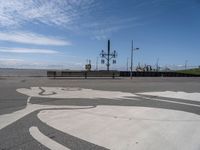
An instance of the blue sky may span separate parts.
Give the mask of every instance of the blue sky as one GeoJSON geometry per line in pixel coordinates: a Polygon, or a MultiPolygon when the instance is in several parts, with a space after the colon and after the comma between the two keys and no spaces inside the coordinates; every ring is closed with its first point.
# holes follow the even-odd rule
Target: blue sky
{"type": "MultiPolygon", "coordinates": [[[[160,66],[164,66],[179,67],[184,66],[186,59],[189,66],[196,66],[200,65],[199,59],[200,53],[200,1],[198,0],[6,0],[0,0],[0,67],[33,68],[83,69],[87,59],[92,59],[93,69],[96,69],[96,60],[102,49],[106,50],[107,44],[107,40],[111,39],[111,48],[118,52],[117,64],[111,66],[112,69],[126,70],[127,57],[130,61],[131,40],[134,40],[134,47],[139,47],[140,50],[134,52],[134,65],[139,64],[145,64],[154,65],[159,57],[159,62],[160,66]]],[[[105,65],[101,65],[99,57],[99,69],[106,69],[105,65]]]]}

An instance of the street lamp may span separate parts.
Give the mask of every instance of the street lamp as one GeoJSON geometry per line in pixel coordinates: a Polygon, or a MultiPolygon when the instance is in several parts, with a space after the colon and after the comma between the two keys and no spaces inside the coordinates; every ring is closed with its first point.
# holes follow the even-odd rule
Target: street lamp
{"type": "Polygon", "coordinates": [[[133,51],[139,50],[139,48],[133,48],[133,41],[132,39],[132,43],[131,54],[131,70],[130,75],[132,80],[133,65],[133,51]]]}

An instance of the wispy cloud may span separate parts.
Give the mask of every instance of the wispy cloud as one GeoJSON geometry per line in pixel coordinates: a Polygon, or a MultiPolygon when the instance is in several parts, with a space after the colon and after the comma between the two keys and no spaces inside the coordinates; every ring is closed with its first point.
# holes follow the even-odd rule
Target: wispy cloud
{"type": "Polygon", "coordinates": [[[15,61],[20,62],[25,61],[21,59],[9,58],[0,58],[0,61],[8,61],[17,62],[15,61]]]}
{"type": "Polygon", "coordinates": [[[66,26],[71,23],[71,22],[82,14],[83,14],[85,9],[86,10],[89,6],[90,7],[93,2],[93,0],[65,0],[59,1],[51,0],[53,1],[47,0],[8,0],[10,1],[1,0],[0,3],[0,21],[1,19],[0,25],[5,27],[10,26],[14,26],[12,25],[18,26],[24,23],[29,22],[38,22],[50,25],[53,25],[66,26]]]}
{"type": "Polygon", "coordinates": [[[0,65],[4,67],[9,67],[13,66],[11,67],[16,66],[20,64],[24,63],[24,60],[22,59],[8,58],[0,58],[0,65]]]}
{"type": "MultiPolygon", "coordinates": [[[[0,58],[0,66],[2,66],[2,68],[20,68],[37,69],[66,69],[79,70],[84,68],[84,62],[82,63],[77,63],[76,61],[68,63],[60,61],[60,62],[55,61],[51,62],[47,61],[42,61],[38,60],[37,62],[32,60],[21,59],[11,58],[0,58]]],[[[2,73],[1,71],[0,74],[2,73]]]]}
{"type": "Polygon", "coordinates": [[[4,41],[20,43],[28,44],[41,45],[47,45],[58,46],[71,45],[71,42],[61,39],[52,37],[44,36],[45,35],[38,34],[27,32],[21,32],[7,33],[3,32],[2,34],[0,31],[0,41],[4,41]]]}
{"type": "Polygon", "coordinates": [[[103,38],[107,37],[112,33],[125,28],[132,26],[136,23],[136,18],[133,16],[130,17],[126,16],[117,17],[112,15],[116,13],[109,7],[118,5],[118,2],[114,1],[105,2],[101,1],[89,0],[64,0],[60,1],[46,0],[11,0],[9,1],[0,1],[0,27],[9,27],[16,26],[14,27],[22,26],[26,23],[29,22],[37,24],[39,23],[61,27],[67,28],[69,30],[74,32],[89,33],[91,37],[103,38]],[[106,11],[110,11],[108,16],[104,17],[106,11]],[[107,7],[101,7],[105,5],[107,7]]]}
{"type": "Polygon", "coordinates": [[[142,25],[142,24],[138,22],[138,18],[136,17],[132,17],[130,18],[110,18],[104,21],[100,22],[95,22],[90,24],[86,24],[85,27],[89,31],[91,32],[92,30],[93,38],[99,40],[108,38],[111,34],[123,29],[131,28],[142,25]]]}
{"type": "MultiPolygon", "coordinates": [[[[38,62],[28,61],[23,59],[9,58],[0,58],[0,64],[2,67],[3,68],[30,68],[28,69],[33,68],[33,69],[36,68],[43,68],[44,64],[43,62],[38,62]]],[[[9,75],[9,72],[1,72],[1,74],[9,75]]],[[[23,72],[19,75],[23,75],[24,72],[23,72]]],[[[11,75],[13,75],[12,72],[11,71],[11,75]]],[[[16,75],[16,71],[15,74],[13,74],[16,75]]],[[[32,74],[34,74],[33,71],[32,74]]]]}
{"type": "Polygon", "coordinates": [[[58,51],[45,49],[37,49],[23,48],[10,48],[0,47],[0,52],[9,53],[25,53],[40,54],[54,54],[58,53],[58,51]]]}

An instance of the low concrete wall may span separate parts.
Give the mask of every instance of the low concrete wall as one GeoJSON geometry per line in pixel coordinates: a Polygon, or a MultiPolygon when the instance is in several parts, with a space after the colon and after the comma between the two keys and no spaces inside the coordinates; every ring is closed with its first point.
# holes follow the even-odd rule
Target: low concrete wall
{"type": "Polygon", "coordinates": [[[61,77],[84,77],[85,76],[85,72],[83,71],[62,71],[61,73],[61,77]]]}
{"type": "Polygon", "coordinates": [[[81,77],[85,76],[85,75],[84,71],[47,71],[47,77],[81,77]]]}
{"type": "Polygon", "coordinates": [[[58,77],[82,77],[86,78],[91,77],[111,77],[113,78],[118,77],[120,76],[120,72],[118,71],[47,71],[47,77],[51,77],[55,78],[58,77]]]}
{"type": "Polygon", "coordinates": [[[119,77],[120,74],[119,71],[88,71],[90,72],[86,72],[88,78],[89,77],[114,77],[112,78],[116,77],[119,77]]]}

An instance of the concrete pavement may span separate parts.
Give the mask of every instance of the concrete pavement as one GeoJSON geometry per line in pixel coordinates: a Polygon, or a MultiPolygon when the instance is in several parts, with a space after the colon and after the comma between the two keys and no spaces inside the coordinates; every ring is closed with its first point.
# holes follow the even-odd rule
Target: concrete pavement
{"type": "Polygon", "coordinates": [[[198,128],[200,124],[200,89],[199,78],[135,78],[131,80],[127,78],[111,79],[91,79],[87,80],[81,79],[60,79],[54,80],[46,78],[8,77],[0,80],[0,101],[1,105],[0,114],[0,149],[82,149],[136,149],[140,150],[149,149],[155,150],[156,149],[191,149],[198,150],[200,146],[198,139],[200,138],[200,128],[198,128]]]}

